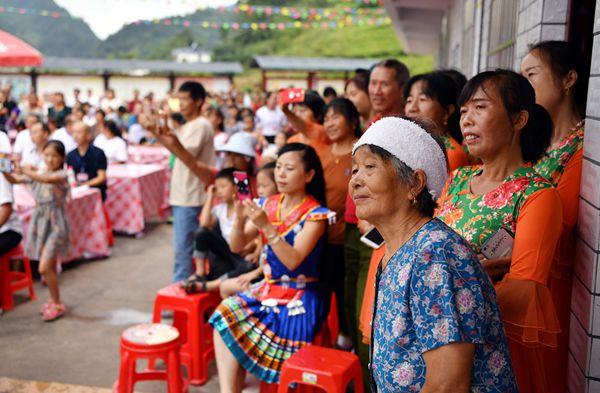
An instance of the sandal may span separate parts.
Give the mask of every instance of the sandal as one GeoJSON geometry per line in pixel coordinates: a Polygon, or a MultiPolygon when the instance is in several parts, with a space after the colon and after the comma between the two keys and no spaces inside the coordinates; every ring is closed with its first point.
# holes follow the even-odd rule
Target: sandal
{"type": "Polygon", "coordinates": [[[187,280],[184,285],[184,289],[187,294],[206,292],[207,289],[206,286],[207,279],[206,276],[202,276],[195,274],[187,280]]]}
{"type": "Polygon", "coordinates": [[[42,319],[46,322],[50,322],[55,320],[63,316],[66,312],[66,306],[63,304],[57,304],[53,302],[52,302],[47,309],[43,312],[42,317],[42,319]]]}
{"type": "Polygon", "coordinates": [[[46,310],[50,308],[51,304],[53,304],[52,300],[51,299],[47,299],[46,301],[41,307],[39,311],[40,315],[43,315],[46,311],[46,310]]]}

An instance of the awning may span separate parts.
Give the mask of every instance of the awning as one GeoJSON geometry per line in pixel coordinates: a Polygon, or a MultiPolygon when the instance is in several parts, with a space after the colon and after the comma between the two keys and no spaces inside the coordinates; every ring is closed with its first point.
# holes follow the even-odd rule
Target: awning
{"type": "MultiPolygon", "coordinates": [[[[383,4],[388,12],[393,24],[395,30],[402,44],[405,51],[412,54],[423,54],[428,55],[437,53],[439,48],[442,30],[442,22],[444,15],[449,10],[452,0],[384,0],[383,4]]],[[[470,2],[475,0],[467,0],[470,2]]]]}
{"type": "Polygon", "coordinates": [[[37,66],[41,64],[43,59],[41,53],[20,39],[0,29],[0,67],[16,67],[37,66]]]}

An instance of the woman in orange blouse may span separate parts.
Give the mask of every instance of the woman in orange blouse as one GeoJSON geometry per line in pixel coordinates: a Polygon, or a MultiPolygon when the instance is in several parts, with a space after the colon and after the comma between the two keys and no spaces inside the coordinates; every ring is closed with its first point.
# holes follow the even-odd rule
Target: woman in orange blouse
{"type": "Polygon", "coordinates": [[[550,114],[554,127],[551,142],[545,156],[535,164],[534,169],[557,188],[563,207],[563,230],[554,258],[553,270],[548,284],[557,310],[561,331],[558,336],[558,346],[556,350],[547,350],[544,356],[553,391],[562,392],[566,391],[566,377],[572,280],[572,266],[575,244],[575,235],[574,230],[578,215],[580,182],[582,165],[584,128],[583,119],[587,94],[585,68],[582,61],[582,55],[569,43],[562,41],[544,41],[532,47],[521,63],[521,73],[529,80],[536,92],[536,102],[544,107],[550,114]]]}
{"type": "Polygon", "coordinates": [[[322,267],[321,278],[326,281],[327,285],[336,295],[340,329],[340,336],[336,337],[341,348],[349,345],[352,332],[348,319],[352,315],[346,315],[345,299],[347,295],[345,294],[346,288],[350,291],[348,295],[355,298],[356,281],[349,288],[344,284],[347,277],[346,263],[344,254],[345,226],[344,218],[346,197],[348,192],[348,185],[351,176],[352,158],[352,148],[361,133],[359,113],[352,102],[345,98],[336,98],[325,108],[324,127],[327,136],[332,143],[326,147],[322,148],[319,155],[323,168],[325,179],[326,199],[328,209],[336,213],[336,222],[329,226],[327,234],[327,244],[325,248],[325,263],[322,267]]]}
{"type": "Polygon", "coordinates": [[[482,166],[464,167],[453,172],[438,202],[437,216],[464,237],[478,253],[489,276],[494,281],[506,333],[508,337],[512,361],[520,393],[549,392],[551,387],[545,369],[543,356],[545,347],[556,347],[559,325],[548,284],[555,248],[561,233],[562,217],[560,198],[553,186],[530,166],[542,157],[550,141],[552,126],[548,113],[535,102],[535,93],[526,78],[512,71],[498,70],[480,73],[469,81],[463,90],[459,102],[461,106],[461,129],[470,152],[482,161],[482,166]],[[498,237],[503,237],[507,243],[513,242],[512,247],[492,247],[498,237]]]}
{"type": "Polygon", "coordinates": [[[290,105],[286,104],[282,105],[282,110],[291,126],[295,134],[288,139],[286,143],[303,143],[312,146],[320,156],[322,150],[328,147],[331,143],[324,130],[323,121],[325,102],[317,92],[310,90],[305,92],[305,97],[302,103],[293,104],[293,109],[290,109],[290,105]]]}
{"type": "Polygon", "coordinates": [[[458,122],[459,122],[457,103],[459,93],[457,84],[447,75],[440,71],[412,76],[404,86],[404,97],[406,101],[405,115],[410,118],[427,118],[435,124],[437,133],[443,141],[446,149],[450,172],[460,167],[469,165],[467,153],[461,144],[463,139],[458,122]]]}

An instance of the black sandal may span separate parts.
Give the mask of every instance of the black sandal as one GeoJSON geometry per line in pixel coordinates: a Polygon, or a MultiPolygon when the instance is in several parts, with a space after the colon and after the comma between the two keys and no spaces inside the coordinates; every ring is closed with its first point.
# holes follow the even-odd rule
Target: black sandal
{"type": "Polygon", "coordinates": [[[195,274],[187,280],[184,285],[184,289],[187,294],[206,292],[207,288],[206,284],[207,280],[206,276],[202,276],[195,274]],[[201,284],[200,286],[197,284],[201,284]]]}

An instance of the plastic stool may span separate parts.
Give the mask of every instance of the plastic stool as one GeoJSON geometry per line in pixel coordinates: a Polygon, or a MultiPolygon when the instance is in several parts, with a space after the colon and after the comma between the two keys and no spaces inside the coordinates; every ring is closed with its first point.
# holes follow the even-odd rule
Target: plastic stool
{"type": "Polygon", "coordinates": [[[13,296],[14,292],[27,288],[29,291],[29,296],[31,300],[35,300],[35,295],[31,270],[30,261],[26,256],[24,252],[23,247],[19,245],[3,255],[0,259],[0,297],[1,307],[5,310],[12,310],[14,307],[14,301],[13,296]],[[10,262],[14,259],[22,259],[25,272],[10,271],[10,262]]]}
{"type": "Polygon", "coordinates": [[[103,203],[102,205],[104,217],[105,217],[108,245],[113,248],[115,242],[114,238],[114,234],[112,229],[112,225],[108,211],[105,204],[103,203]]]}
{"type": "MultiPolygon", "coordinates": [[[[316,345],[324,347],[335,347],[335,345],[339,331],[339,323],[337,309],[337,302],[335,294],[332,292],[331,302],[328,317],[323,323],[319,332],[315,336],[312,345],[316,345]]],[[[261,380],[260,393],[276,393],[278,390],[278,383],[267,383],[261,380]]],[[[309,389],[302,389],[299,391],[305,391],[309,389]]]]}
{"type": "Polygon", "coordinates": [[[208,314],[213,312],[222,300],[217,292],[206,292],[188,295],[179,284],[173,284],[158,291],[154,306],[153,323],[161,322],[161,314],[165,309],[174,311],[173,325],[180,331],[182,346],[180,352],[182,363],[187,367],[190,384],[199,385],[205,384],[208,378],[207,367],[208,362],[214,358],[212,327],[208,322],[208,314]]]}
{"type": "Polygon", "coordinates": [[[179,332],[173,326],[161,324],[141,324],[126,329],[121,336],[121,362],[119,374],[119,378],[113,386],[113,393],[133,393],[134,384],[139,381],[166,380],[169,393],[176,393],[187,392],[187,384],[182,380],[179,350],[180,346],[179,332]],[[136,360],[142,359],[154,360],[158,358],[163,359],[166,364],[166,371],[147,370],[140,372],[136,372],[136,360]]]}
{"type": "Polygon", "coordinates": [[[320,330],[315,337],[312,344],[321,346],[334,348],[336,344],[338,333],[339,335],[339,322],[337,310],[337,302],[335,294],[332,291],[329,313],[320,330]]]}
{"type": "Polygon", "coordinates": [[[301,349],[284,362],[280,377],[278,393],[286,393],[291,383],[314,386],[324,389],[327,393],[344,393],[349,382],[354,380],[354,388],[356,393],[363,393],[364,389],[362,377],[362,369],[358,357],[349,352],[311,345],[301,349]]]}

